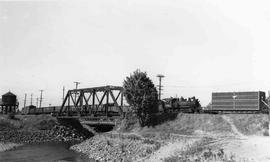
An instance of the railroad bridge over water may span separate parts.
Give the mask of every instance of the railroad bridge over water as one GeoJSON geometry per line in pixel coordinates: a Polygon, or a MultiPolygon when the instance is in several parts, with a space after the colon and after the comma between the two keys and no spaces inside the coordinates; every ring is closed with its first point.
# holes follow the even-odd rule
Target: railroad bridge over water
{"type": "Polygon", "coordinates": [[[67,119],[71,118],[80,120],[81,124],[98,125],[114,125],[115,119],[123,118],[125,114],[123,103],[123,88],[118,86],[101,86],[103,87],[86,88],[69,90],[66,95],[62,104],[59,112],[57,118],[63,119],[67,119]]]}

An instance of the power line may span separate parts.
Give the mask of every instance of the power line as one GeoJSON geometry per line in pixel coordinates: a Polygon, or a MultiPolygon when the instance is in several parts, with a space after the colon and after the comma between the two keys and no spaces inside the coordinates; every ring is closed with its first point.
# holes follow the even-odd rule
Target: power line
{"type": "Polygon", "coordinates": [[[168,87],[171,88],[169,87],[173,88],[175,87],[178,88],[176,87],[183,88],[204,88],[219,87],[223,87],[234,86],[245,85],[249,85],[249,83],[234,83],[230,84],[224,84],[216,85],[218,84],[214,85],[207,85],[193,86],[189,86],[175,85],[164,85],[164,87],[168,87]]]}

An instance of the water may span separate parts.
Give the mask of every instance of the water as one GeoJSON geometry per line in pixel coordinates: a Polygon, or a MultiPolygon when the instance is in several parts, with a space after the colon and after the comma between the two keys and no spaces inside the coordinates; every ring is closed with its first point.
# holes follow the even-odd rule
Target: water
{"type": "Polygon", "coordinates": [[[16,148],[16,149],[4,152],[0,152],[0,161],[3,162],[59,162],[57,161],[66,162],[91,162],[95,160],[89,160],[86,156],[68,149],[73,144],[71,143],[66,143],[62,142],[60,143],[53,143],[33,144],[29,144],[16,148]]]}

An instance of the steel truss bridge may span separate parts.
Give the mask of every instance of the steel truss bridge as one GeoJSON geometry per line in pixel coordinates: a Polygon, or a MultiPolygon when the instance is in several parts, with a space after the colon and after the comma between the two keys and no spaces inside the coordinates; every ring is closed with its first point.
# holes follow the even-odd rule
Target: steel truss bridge
{"type": "Polygon", "coordinates": [[[103,87],[86,88],[69,90],[66,95],[62,104],[60,110],[58,114],[58,118],[76,118],[100,122],[100,119],[109,119],[120,118],[124,116],[123,107],[123,88],[118,86],[101,86],[103,87]]]}

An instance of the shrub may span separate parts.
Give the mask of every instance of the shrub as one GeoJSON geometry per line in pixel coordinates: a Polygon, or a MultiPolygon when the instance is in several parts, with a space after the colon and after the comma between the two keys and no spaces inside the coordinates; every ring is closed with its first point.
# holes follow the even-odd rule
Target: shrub
{"type": "Polygon", "coordinates": [[[141,72],[140,70],[136,70],[136,71],[124,80],[124,85],[123,83],[124,91],[124,95],[129,105],[131,105],[133,110],[136,114],[139,120],[139,122],[142,127],[151,125],[151,121],[153,120],[153,114],[157,112],[158,110],[158,96],[157,91],[154,84],[153,83],[150,79],[145,72],[141,72]]]}

